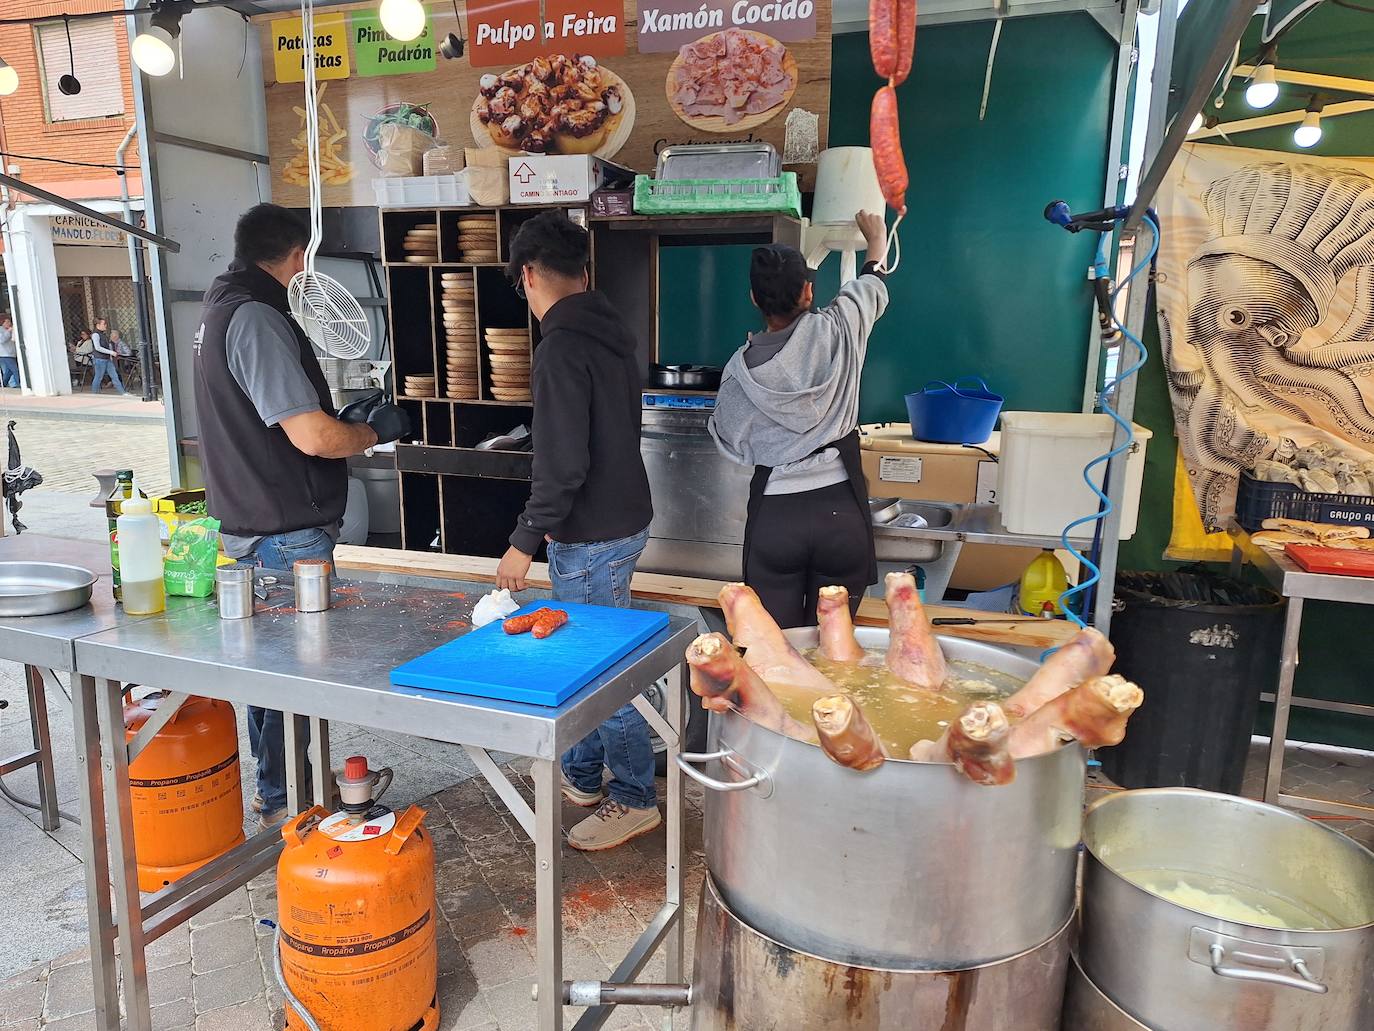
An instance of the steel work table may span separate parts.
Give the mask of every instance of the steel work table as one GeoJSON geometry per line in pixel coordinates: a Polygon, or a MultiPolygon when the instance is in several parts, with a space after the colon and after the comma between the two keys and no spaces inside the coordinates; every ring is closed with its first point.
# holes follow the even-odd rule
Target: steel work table
{"type": "MultiPolygon", "coordinates": [[[[668,746],[666,891],[664,905],[612,976],[614,981],[632,981],[658,947],[666,943],[667,980],[681,981],[684,933],[681,917],[683,864],[682,785],[677,763],[685,700],[681,666],[686,648],[698,632],[695,620],[673,615],[669,626],[556,709],[392,687],[389,670],[466,631],[472,604],[490,585],[462,585],[454,592],[353,580],[335,585],[335,607],[325,613],[296,614],[289,593],[248,620],[221,621],[211,600],[176,606],[160,616],[118,626],[76,641],[76,663],[85,689],[95,698],[99,739],[105,762],[105,820],[92,811],[86,836],[113,874],[124,991],[129,1031],[150,1031],[145,948],[152,941],[273,865],[282,846],[279,830],[264,831],[224,856],[143,900],[138,892],[120,682],[134,682],[229,701],[285,710],[289,807],[304,810],[305,758],[299,744],[306,717],[312,720],[311,758],[317,771],[329,770],[327,721],[338,720],[462,745],[536,846],[538,1031],[556,1031],[564,1026],[562,1004],[561,754],[631,700],[668,746]],[[535,801],[532,809],[487,753],[491,749],[534,758],[535,801]],[[666,721],[640,694],[667,674],[672,674],[666,721]]],[[[101,1027],[117,1031],[119,1024],[114,980],[97,985],[101,1027]]],[[[92,933],[93,967],[112,968],[112,942],[92,933]]],[[[611,1015],[608,1008],[586,1012],[575,1027],[597,1029],[611,1015]]],[[[329,776],[316,774],[316,801],[323,801],[329,776]]]]}
{"type": "Polygon", "coordinates": [[[1307,572],[1282,553],[1271,552],[1252,543],[1249,533],[1233,520],[1226,527],[1233,540],[1231,573],[1238,577],[1243,563],[1248,560],[1287,601],[1279,674],[1275,693],[1263,693],[1260,699],[1274,703],[1274,718],[1265,780],[1264,801],[1301,810],[1368,819],[1374,816],[1374,807],[1283,793],[1281,786],[1286,739],[1292,707],[1314,708],[1374,718],[1374,705],[1297,697],[1293,693],[1303,609],[1305,600],[1318,600],[1374,606],[1374,579],[1307,572]]]}

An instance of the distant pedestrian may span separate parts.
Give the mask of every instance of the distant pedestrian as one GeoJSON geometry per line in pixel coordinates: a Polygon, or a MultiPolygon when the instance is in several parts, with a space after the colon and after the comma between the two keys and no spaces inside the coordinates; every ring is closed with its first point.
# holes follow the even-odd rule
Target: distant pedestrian
{"type": "Polygon", "coordinates": [[[9,313],[0,315],[0,387],[20,387],[20,377],[16,343],[14,337],[13,324],[9,313]]]}
{"type": "Polygon", "coordinates": [[[96,320],[95,329],[91,334],[93,347],[94,371],[91,390],[99,394],[104,378],[108,377],[122,397],[126,392],[119,374],[116,363],[118,352],[110,339],[107,320],[102,317],[96,320]]]}
{"type": "Polygon", "coordinates": [[[131,345],[123,339],[120,331],[111,329],[109,335],[109,343],[114,349],[120,357],[129,357],[133,355],[133,350],[131,345]]]}

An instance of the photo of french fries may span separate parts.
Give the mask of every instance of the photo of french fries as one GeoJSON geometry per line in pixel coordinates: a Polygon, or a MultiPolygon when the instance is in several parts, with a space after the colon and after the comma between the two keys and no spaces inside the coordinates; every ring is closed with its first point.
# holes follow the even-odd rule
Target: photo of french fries
{"type": "MultiPolygon", "coordinates": [[[[321,83],[318,88],[320,176],[321,182],[324,186],[348,184],[354,177],[354,167],[339,152],[348,132],[340,123],[324,99],[329,83],[321,83]]],[[[295,186],[308,186],[309,180],[306,129],[307,110],[298,104],[292,108],[300,120],[300,132],[290,141],[298,150],[283,169],[281,175],[283,182],[295,186]]]]}

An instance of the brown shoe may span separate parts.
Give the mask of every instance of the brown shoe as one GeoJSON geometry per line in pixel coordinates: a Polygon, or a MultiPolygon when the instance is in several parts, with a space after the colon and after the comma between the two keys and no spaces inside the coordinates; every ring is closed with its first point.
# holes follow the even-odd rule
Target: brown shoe
{"type": "Polygon", "coordinates": [[[594,813],[579,823],[569,832],[568,842],[571,847],[584,851],[599,851],[615,848],[635,838],[653,831],[663,822],[658,806],[645,809],[630,808],[608,797],[594,813]]]}
{"type": "Polygon", "coordinates": [[[606,797],[601,788],[594,792],[586,792],[576,787],[560,769],[562,795],[570,803],[585,808],[589,808],[597,805],[606,797]]]}

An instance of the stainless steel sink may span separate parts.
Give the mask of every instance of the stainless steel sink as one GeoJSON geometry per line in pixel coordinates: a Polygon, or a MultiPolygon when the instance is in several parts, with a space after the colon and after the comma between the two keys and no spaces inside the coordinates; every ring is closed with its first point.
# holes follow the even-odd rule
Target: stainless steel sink
{"type": "Polygon", "coordinates": [[[923,529],[939,529],[949,527],[962,506],[946,503],[886,498],[882,499],[870,499],[870,511],[875,533],[875,545],[878,561],[912,564],[928,564],[937,561],[944,551],[945,541],[924,536],[923,529]],[[918,522],[917,516],[927,524],[923,528],[913,524],[918,522]]]}

